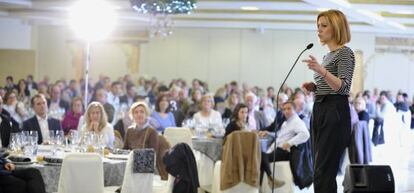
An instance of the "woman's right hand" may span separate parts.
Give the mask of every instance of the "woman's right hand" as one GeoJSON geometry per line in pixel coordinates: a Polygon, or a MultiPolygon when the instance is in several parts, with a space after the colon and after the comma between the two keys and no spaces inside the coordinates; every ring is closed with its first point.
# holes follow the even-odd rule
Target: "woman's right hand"
{"type": "Polygon", "coordinates": [[[302,89],[303,87],[305,91],[310,92],[314,92],[316,90],[316,86],[315,83],[311,82],[307,82],[302,84],[302,89]]]}
{"type": "Polygon", "coordinates": [[[96,121],[92,122],[91,121],[90,128],[91,126],[90,130],[93,131],[97,132],[98,130],[99,122],[94,122],[96,121]]]}

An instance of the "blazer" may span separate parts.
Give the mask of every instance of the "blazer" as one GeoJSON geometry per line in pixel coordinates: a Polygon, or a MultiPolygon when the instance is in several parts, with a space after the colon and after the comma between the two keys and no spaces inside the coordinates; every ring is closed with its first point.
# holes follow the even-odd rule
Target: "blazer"
{"type": "Polygon", "coordinates": [[[8,147],[10,138],[10,133],[20,132],[19,131],[19,124],[12,118],[5,113],[2,113],[6,111],[2,110],[4,111],[1,113],[0,114],[2,121],[0,125],[0,133],[2,145],[2,147],[8,147]]]}
{"type": "MultiPolygon", "coordinates": [[[[43,137],[41,132],[39,123],[37,119],[36,115],[23,122],[23,130],[26,131],[37,131],[38,135],[38,144],[42,144],[43,142],[43,137]]],[[[58,130],[62,130],[61,122],[57,119],[49,117],[48,116],[47,122],[48,120],[48,126],[49,130],[53,130],[54,131],[58,130]]]]}
{"type": "Polygon", "coordinates": [[[260,111],[256,111],[254,112],[254,116],[256,123],[256,129],[258,130],[262,130],[262,129],[267,127],[268,126],[268,122],[264,114],[262,114],[264,113],[260,111]]]}

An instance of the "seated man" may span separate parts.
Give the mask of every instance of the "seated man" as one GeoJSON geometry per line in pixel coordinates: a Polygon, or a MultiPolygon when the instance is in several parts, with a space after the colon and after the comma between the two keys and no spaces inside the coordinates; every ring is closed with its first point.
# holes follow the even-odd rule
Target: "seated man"
{"type": "Polygon", "coordinates": [[[31,105],[36,115],[23,122],[23,130],[28,131],[37,131],[38,135],[38,144],[47,143],[49,142],[50,137],[49,132],[57,131],[62,130],[61,124],[59,120],[54,118],[48,117],[48,109],[46,99],[43,94],[37,94],[31,98],[31,105]]]}
{"type": "MultiPolygon", "coordinates": [[[[283,161],[289,161],[291,156],[290,155],[290,148],[306,142],[310,136],[309,132],[305,124],[299,117],[295,111],[295,106],[293,102],[288,101],[288,102],[283,103],[282,108],[285,119],[277,133],[275,142],[270,146],[266,153],[262,153],[263,160],[267,160],[268,162],[283,161]],[[277,148],[274,151],[274,143],[276,143],[277,148]]],[[[260,131],[259,134],[260,137],[264,137],[268,135],[273,135],[275,134],[267,131],[260,131]]],[[[270,167],[262,168],[266,173],[270,173],[270,167]]],[[[265,164],[268,166],[270,164],[265,164]]]]}
{"type": "Polygon", "coordinates": [[[33,168],[28,168],[15,170],[15,165],[9,162],[4,158],[0,156],[0,191],[7,193],[45,193],[45,187],[42,176],[38,170],[33,168]]]}

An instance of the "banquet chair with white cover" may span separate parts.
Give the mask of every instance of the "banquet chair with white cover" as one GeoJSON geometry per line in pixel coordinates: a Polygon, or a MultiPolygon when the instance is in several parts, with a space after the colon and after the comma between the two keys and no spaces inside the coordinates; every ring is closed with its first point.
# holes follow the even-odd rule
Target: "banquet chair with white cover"
{"type": "Polygon", "coordinates": [[[223,147],[222,156],[222,161],[216,163],[215,176],[220,176],[220,180],[212,180],[215,184],[213,190],[217,190],[216,186],[220,187],[221,192],[226,193],[236,193],[240,192],[251,193],[259,193],[259,184],[261,152],[258,136],[256,133],[244,131],[234,131],[226,137],[226,141],[223,147]],[[221,164],[219,170],[217,164],[221,164]]]}
{"type": "Polygon", "coordinates": [[[129,155],[126,166],[125,171],[124,177],[122,185],[121,193],[153,193],[153,177],[154,173],[152,172],[145,173],[139,172],[134,172],[134,153],[138,153],[143,156],[136,157],[141,163],[145,163],[146,167],[151,165],[153,170],[155,169],[155,154],[153,149],[135,149],[129,153],[129,155]],[[153,154],[148,155],[151,151],[153,154]],[[148,157],[151,155],[152,159],[148,157]]]}
{"type": "Polygon", "coordinates": [[[220,183],[221,161],[217,161],[215,164],[214,169],[213,181],[211,193],[241,193],[239,192],[247,193],[259,193],[259,189],[257,187],[253,187],[247,184],[242,182],[231,188],[225,190],[221,190],[220,187],[220,183]]]}
{"type": "Polygon", "coordinates": [[[174,146],[179,143],[187,143],[192,149],[192,137],[193,135],[190,129],[188,128],[173,127],[169,127],[165,129],[164,133],[164,137],[167,139],[171,146],[174,146]]]}
{"type": "Polygon", "coordinates": [[[61,169],[58,188],[58,193],[103,193],[104,191],[103,163],[101,158],[99,154],[93,153],[70,153],[64,157],[61,169]]]}
{"type": "MultiPolygon", "coordinates": [[[[281,187],[273,189],[275,193],[294,193],[295,185],[293,181],[293,177],[289,161],[279,161],[275,162],[272,162],[270,167],[274,167],[272,165],[275,164],[275,178],[283,181],[286,183],[281,187]]],[[[261,187],[262,191],[260,192],[265,193],[271,193],[272,191],[270,187],[268,185],[268,178],[263,178],[262,186],[261,187]]]]}
{"type": "Polygon", "coordinates": [[[185,143],[189,145],[193,150],[194,155],[197,163],[198,174],[200,186],[200,188],[209,192],[211,191],[212,179],[213,173],[214,161],[210,158],[204,154],[198,151],[193,149],[192,140],[193,135],[190,129],[188,128],[172,127],[168,127],[170,128],[166,128],[164,132],[164,136],[172,146],[173,146],[179,143],[185,143]]]}
{"type": "Polygon", "coordinates": [[[161,179],[158,175],[154,177],[153,184],[153,193],[172,193],[175,177],[169,174],[168,176],[168,180],[166,181],[161,180],[161,179]]]}

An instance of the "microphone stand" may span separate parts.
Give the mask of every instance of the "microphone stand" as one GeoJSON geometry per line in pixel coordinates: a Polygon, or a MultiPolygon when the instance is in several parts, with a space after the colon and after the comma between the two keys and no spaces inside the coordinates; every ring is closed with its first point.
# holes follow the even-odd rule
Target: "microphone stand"
{"type": "MultiPolygon", "coordinates": [[[[276,103],[276,113],[274,130],[275,134],[275,140],[274,145],[273,158],[277,157],[276,156],[276,151],[277,147],[276,142],[277,138],[278,120],[279,101],[279,96],[281,92],[283,86],[290,75],[292,71],[297,63],[297,62],[301,56],[305,51],[310,49],[313,47],[313,43],[309,43],[306,48],[299,54],[294,63],[290,69],[288,73],[280,86],[277,93],[276,98],[277,102],[276,103]]],[[[275,170],[275,162],[273,162],[272,171],[272,178],[273,182],[272,183],[272,193],[274,193],[274,188],[275,170]]]]}

